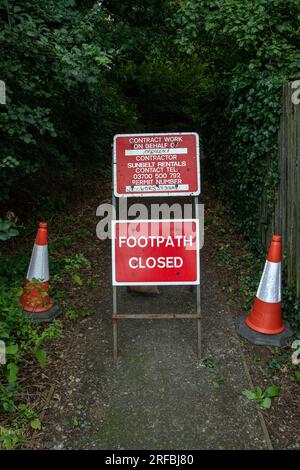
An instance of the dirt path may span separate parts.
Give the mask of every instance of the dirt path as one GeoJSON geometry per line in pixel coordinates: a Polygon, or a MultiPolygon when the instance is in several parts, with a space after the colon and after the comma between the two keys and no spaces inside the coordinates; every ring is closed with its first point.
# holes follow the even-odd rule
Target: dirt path
{"type": "MultiPolygon", "coordinates": [[[[52,363],[56,384],[56,389],[46,415],[43,431],[31,445],[36,448],[67,449],[268,449],[268,442],[262,428],[256,405],[246,400],[240,393],[250,387],[242,358],[241,343],[234,330],[234,318],[238,313],[219,282],[222,277],[214,252],[213,228],[206,231],[205,245],[201,255],[203,328],[203,345],[204,361],[199,362],[196,357],[196,322],[192,320],[129,320],[119,324],[119,346],[120,356],[116,365],[112,360],[112,327],[111,323],[112,303],[110,242],[95,240],[93,222],[91,222],[91,242],[84,245],[85,253],[92,263],[92,269],[101,280],[101,288],[90,295],[90,304],[96,308],[96,315],[76,324],[65,338],[64,345],[60,342],[52,363]]],[[[194,312],[195,300],[188,287],[162,287],[160,296],[149,298],[127,293],[126,288],[119,289],[119,303],[124,311],[135,313],[143,312],[194,312]]],[[[92,205],[87,209],[93,217],[95,209],[92,205]]]]}

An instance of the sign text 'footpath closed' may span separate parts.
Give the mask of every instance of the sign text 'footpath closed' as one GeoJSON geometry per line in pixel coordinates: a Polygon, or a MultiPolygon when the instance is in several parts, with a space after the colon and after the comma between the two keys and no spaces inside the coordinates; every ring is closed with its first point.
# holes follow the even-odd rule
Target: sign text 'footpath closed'
{"type": "Polygon", "coordinates": [[[113,272],[113,285],[142,285],[153,284],[157,285],[166,284],[199,284],[200,265],[199,267],[199,221],[195,219],[174,220],[112,221],[112,250],[113,272]]]}

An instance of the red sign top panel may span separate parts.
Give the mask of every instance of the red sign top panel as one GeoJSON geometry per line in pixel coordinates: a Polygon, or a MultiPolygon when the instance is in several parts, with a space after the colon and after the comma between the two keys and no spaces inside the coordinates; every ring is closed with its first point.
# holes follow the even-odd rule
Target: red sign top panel
{"type": "Polygon", "coordinates": [[[199,221],[195,219],[173,220],[137,221],[112,221],[112,251],[113,285],[142,285],[199,284],[200,271],[199,248],[199,221]]]}
{"type": "Polygon", "coordinates": [[[144,196],[155,196],[198,195],[200,191],[199,137],[197,133],[163,133],[159,134],[133,134],[115,135],[114,140],[114,192],[117,197],[144,196]]]}

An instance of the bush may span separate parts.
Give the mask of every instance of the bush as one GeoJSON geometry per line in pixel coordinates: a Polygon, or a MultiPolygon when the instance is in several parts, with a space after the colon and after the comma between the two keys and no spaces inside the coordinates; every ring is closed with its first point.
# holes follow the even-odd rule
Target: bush
{"type": "Polygon", "coordinates": [[[35,191],[46,192],[48,187],[53,195],[53,186],[62,185],[81,167],[97,166],[110,161],[112,135],[117,131],[128,130],[136,121],[135,113],[110,76],[110,71],[117,59],[118,53],[114,48],[110,38],[111,25],[105,12],[99,5],[87,9],[74,0],[48,0],[44,2],[17,0],[0,7],[0,43],[2,54],[0,77],[6,82],[7,96],[7,113],[0,113],[0,183],[1,187],[0,200],[3,208],[22,199],[33,200],[35,191]]]}

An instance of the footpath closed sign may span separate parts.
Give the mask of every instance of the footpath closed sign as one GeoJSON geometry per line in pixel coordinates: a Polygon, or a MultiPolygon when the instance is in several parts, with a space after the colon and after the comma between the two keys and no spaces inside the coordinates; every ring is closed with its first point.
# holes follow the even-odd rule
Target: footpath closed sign
{"type": "Polygon", "coordinates": [[[198,195],[200,191],[199,137],[197,133],[161,133],[157,134],[131,134],[115,135],[114,140],[114,192],[117,197],[140,196],[153,196],[198,195]]]}
{"type": "Polygon", "coordinates": [[[200,284],[199,235],[199,219],[177,219],[175,220],[151,220],[135,221],[125,220],[112,222],[112,254],[113,276],[113,285],[141,285],[200,284]]]}

